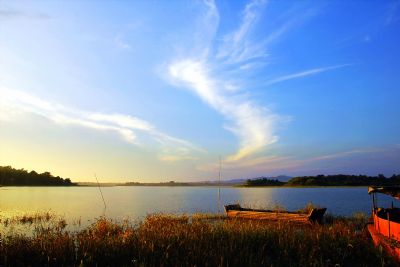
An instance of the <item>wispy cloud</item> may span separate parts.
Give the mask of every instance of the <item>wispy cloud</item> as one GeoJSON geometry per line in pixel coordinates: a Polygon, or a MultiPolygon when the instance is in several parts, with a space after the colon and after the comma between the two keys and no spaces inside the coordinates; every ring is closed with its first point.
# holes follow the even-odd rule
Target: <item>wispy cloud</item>
{"type": "Polygon", "coordinates": [[[264,85],[270,85],[293,79],[303,78],[309,76],[315,75],[319,73],[325,72],[336,69],[348,66],[350,66],[350,64],[340,64],[342,65],[337,65],[319,68],[316,68],[299,72],[296,73],[283,76],[273,79],[265,83],[267,84],[264,85]]]}
{"type": "MultiPolygon", "coordinates": [[[[242,170],[263,171],[270,171],[272,170],[283,169],[293,164],[290,161],[290,157],[266,156],[251,158],[247,158],[240,161],[234,161],[236,162],[228,161],[222,161],[222,167],[223,171],[229,173],[242,170]]],[[[207,164],[201,165],[197,167],[198,170],[208,172],[212,172],[216,173],[219,169],[219,163],[211,163],[207,164]]]]}
{"type": "Polygon", "coordinates": [[[235,154],[230,156],[227,160],[236,161],[259,151],[267,145],[274,143],[277,139],[274,133],[274,124],[278,116],[272,113],[265,108],[260,107],[256,105],[249,100],[243,100],[238,97],[227,96],[223,91],[219,89],[219,82],[210,77],[207,66],[204,62],[189,60],[174,62],[169,67],[169,74],[178,81],[182,82],[182,85],[191,89],[205,102],[220,113],[229,120],[232,124],[225,127],[239,137],[240,141],[240,146],[239,151],[235,154]]]}
{"type": "MultiPolygon", "coordinates": [[[[377,148],[372,147],[368,148],[363,148],[310,157],[304,157],[300,159],[294,156],[264,156],[248,158],[235,162],[223,161],[222,166],[223,173],[231,177],[240,177],[242,174],[248,176],[250,172],[255,175],[276,174],[281,174],[300,175],[302,172],[308,175],[315,174],[351,171],[348,173],[365,173],[369,166],[365,166],[365,160],[373,160],[372,164],[382,165],[380,162],[384,157],[386,161],[399,164],[400,147],[395,145],[394,147],[377,148]],[[351,169],[347,168],[349,162],[352,162],[351,169]]],[[[197,170],[206,172],[215,173],[219,170],[219,164],[214,163],[198,165],[197,170]]]]}
{"type": "Polygon", "coordinates": [[[183,159],[190,159],[192,152],[200,152],[204,151],[188,141],[170,136],[158,130],[151,123],[133,116],[124,114],[92,112],[75,109],[61,105],[57,103],[50,102],[24,92],[5,88],[0,88],[0,93],[1,97],[0,102],[0,120],[8,122],[18,119],[18,115],[22,113],[28,113],[38,115],[60,125],[74,125],[97,130],[117,133],[127,142],[136,145],[142,144],[138,139],[138,132],[146,134],[161,145],[162,157],[175,157],[183,159]]]}
{"type": "Polygon", "coordinates": [[[123,39],[122,35],[120,34],[119,34],[115,36],[114,41],[116,47],[120,49],[130,49],[131,47],[131,45],[124,40],[123,39]]]}
{"type": "Polygon", "coordinates": [[[262,46],[266,47],[272,43],[278,41],[287,33],[294,29],[299,27],[307,21],[312,18],[318,14],[318,9],[314,8],[303,9],[300,11],[296,5],[287,11],[282,20],[279,26],[278,26],[272,31],[260,42],[262,46]]]}
{"type": "Polygon", "coordinates": [[[265,57],[268,55],[265,51],[264,46],[249,41],[249,36],[257,22],[261,14],[262,10],[266,4],[266,1],[260,0],[255,0],[248,3],[245,7],[242,15],[241,22],[238,29],[226,35],[223,39],[223,43],[219,48],[216,57],[219,59],[226,60],[232,63],[237,63],[250,60],[252,59],[265,57]]]}
{"type": "Polygon", "coordinates": [[[357,149],[330,154],[320,156],[311,158],[309,161],[314,161],[327,160],[340,158],[344,158],[359,154],[367,154],[383,152],[389,150],[386,148],[364,148],[362,149],[357,149]]]}
{"type": "Polygon", "coordinates": [[[135,129],[145,131],[153,131],[154,127],[149,123],[140,119],[128,115],[118,114],[108,114],[96,113],[92,113],[88,115],[87,114],[87,118],[94,121],[102,122],[106,122],[115,124],[121,127],[126,128],[135,129]]]}
{"type": "Polygon", "coordinates": [[[14,9],[0,9],[0,20],[1,18],[8,19],[16,18],[35,19],[48,19],[52,18],[50,15],[42,13],[28,13],[20,10],[14,9]]]}
{"type": "Polygon", "coordinates": [[[222,39],[222,43],[217,50],[216,58],[231,64],[239,64],[241,69],[249,69],[250,66],[263,66],[270,55],[268,48],[271,44],[278,41],[287,33],[291,30],[303,24],[303,23],[317,14],[316,9],[311,8],[304,11],[303,9],[300,15],[298,8],[294,7],[290,9],[287,13],[282,16],[281,21],[277,22],[277,26],[269,31],[265,31],[264,35],[256,34],[258,35],[253,34],[259,25],[258,23],[262,16],[265,9],[267,8],[268,2],[263,0],[251,0],[245,7],[242,13],[241,20],[238,28],[227,34],[222,39]]]}
{"type": "MultiPolygon", "coordinates": [[[[246,93],[245,82],[241,78],[249,69],[255,66],[262,66],[267,55],[265,44],[252,41],[250,36],[260,17],[262,10],[266,5],[266,1],[252,0],[244,8],[241,21],[237,28],[223,37],[222,43],[215,49],[213,54],[208,53],[216,40],[214,35],[218,28],[219,18],[218,9],[213,1],[205,1],[206,12],[202,15],[202,22],[199,28],[195,31],[195,35],[208,36],[199,41],[207,53],[198,53],[193,57],[189,51],[189,56],[172,60],[168,65],[168,73],[173,83],[192,90],[199,98],[223,116],[227,121],[225,128],[233,133],[239,140],[239,145],[237,152],[227,157],[227,161],[236,161],[241,160],[261,151],[267,146],[277,141],[276,129],[275,124],[282,118],[265,107],[259,106],[255,102],[239,93],[246,93]],[[223,69],[235,70],[235,75],[223,73],[213,71],[223,69]],[[215,40],[210,40],[211,36],[215,40]]],[[[268,39],[269,42],[285,31],[288,26],[268,39]]]]}
{"type": "MultiPolygon", "coordinates": [[[[185,58],[181,56],[171,60],[167,67],[168,76],[173,84],[189,89],[197,95],[201,100],[219,113],[226,119],[227,123],[224,127],[235,135],[239,139],[238,150],[234,154],[227,156],[226,161],[240,164],[239,160],[248,167],[257,161],[257,154],[265,151],[266,147],[276,142],[278,138],[276,132],[278,123],[288,120],[286,116],[277,115],[271,110],[258,104],[249,97],[251,90],[248,86],[248,79],[249,71],[255,68],[261,68],[267,65],[268,57],[267,47],[273,42],[277,41],[286,33],[316,14],[315,10],[309,9],[296,17],[290,16],[298,10],[295,8],[279,19],[280,24],[273,29],[266,31],[264,35],[253,35],[267,5],[267,1],[259,0],[252,0],[246,4],[241,14],[241,19],[239,25],[220,39],[214,34],[218,33],[219,16],[217,7],[213,1],[204,1],[207,11],[201,15],[202,22],[198,29],[194,30],[194,35],[208,36],[197,42],[195,47],[202,46],[207,53],[194,53],[191,46],[185,58]]],[[[346,64],[313,69],[276,78],[267,83],[271,84],[308,76],[347,66],[346,64]]]]}
{"type": "Polygon", "coordinates": [[[214,0],[204,0],[203,2],[205,7],[202,15],[202,19],[197,21],[197,27],[203,29],[200,31],[196,31],[194,34],[194,41],[193,52],[196,56],[203,57],[207,57],[209,54],[212,42],[218,29],[219,22],[220,18],[218,10],[215,4],[214,0]]]}

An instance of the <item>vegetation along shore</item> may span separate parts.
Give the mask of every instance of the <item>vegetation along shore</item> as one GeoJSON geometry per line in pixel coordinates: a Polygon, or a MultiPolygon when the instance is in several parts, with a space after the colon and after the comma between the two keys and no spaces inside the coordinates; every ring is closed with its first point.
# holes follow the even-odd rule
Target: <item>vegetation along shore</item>
{"type": "MultiPolygon", "coordinates": [[[[328,175],[306,176],[292,177],[282,176],[288,181],[282,181],[278,179],[264,177],[260,177],[249,179],[237,179],[225,181],[179,182],[174,181],[150,183],[136,182],[114,183],[101,183],[100,186],[238,186],[249,187],[272,186],[303,187],[328,186],[351,186],[396,185],[400,184],[400,174],[394,174],[390,177],[386,177],[381,174],[377,176],[355,175],[346,175],[341,174],[337,175],[328,175]]],[[[40,174],[33,170],[29,172],[24,169],[16,169],[9,166],[0,167],[0,186],[72,186],[76,185],[87,186],[98,186],[98,182],[84,182],[74,183],[68,178],[62,178],[58,176],[54,176],[49,172],[44,172],[40,174]]]]}
{"type": "Polygon", "coordinates": [[[190,216],[180,215],[150,215],[137,224],[130,221],[116,222],[106,218],[99,218],[91,225],[82,229],[70,230],[63,218],[48,213],[9,218],[1,218],[0,266],[396,266],[396,261],[384,251],[380,250],[374,246],[365,227],[366,217],[360,214],[349,218],[327,216],[323,225],[302,225],[252,220],[229,219],[220,215],[199,214],[190,216]]]}
{"type": "Polygon", "coordinates": [[[62,178],[58,176],[54,176],[49,172],[44,172],[40,174],[33,170],[29,172],[24,169],[16,169],[9,166],[0,166],[0,186],[67,186],[76,185],[68,178],[62,178]]]}

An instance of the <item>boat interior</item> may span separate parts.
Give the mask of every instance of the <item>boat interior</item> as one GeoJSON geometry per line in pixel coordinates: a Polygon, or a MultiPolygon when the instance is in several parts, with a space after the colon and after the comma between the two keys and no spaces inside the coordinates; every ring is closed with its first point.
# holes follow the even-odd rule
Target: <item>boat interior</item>
{"type": "MultiPolygon", "coordinates": [[[[300,214],[300,212],[293,211],[277,210],[272,210],[258,209],[244,208],[239,205],[241,204],[229,204],[231,205],[226,205],[225,208],[226,211],[234,210],[239,211],[245,211],[264,212],[284,213],[295,214],[300,214]]],[[[327,208],[315,208],[310,211],[310,215],[316,216],[317,217],[321,216],[325,213],[326,209],[327,208]]]]}
{"type": "Polygon", "coordinates": [[[379,218],[387,220],[389,217],[389,220],[395,222],[400,223],[400,208],[377,208],[376,211],[376,213],[379,218]]]}
{"type": "Polygon", "coordinates": [[[280,213],[278,212],[287,213],[296,213],[298,212],[294,212],[279,210],[272,210],[260,209],[244,208],[239,204],[231,204],[229,205],[225,205],[225,210],[228,211],[232,210],[241,211],[247,211],[264,212],[271,212],[280,213]]]}

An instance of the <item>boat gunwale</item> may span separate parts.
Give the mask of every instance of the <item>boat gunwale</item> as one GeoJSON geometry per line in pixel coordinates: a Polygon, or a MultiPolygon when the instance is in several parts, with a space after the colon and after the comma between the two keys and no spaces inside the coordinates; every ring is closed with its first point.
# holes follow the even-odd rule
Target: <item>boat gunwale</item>
{"type": "Polygon", "coordinates": [[[229,205],[225,205],[225,210],[228,217],[265,220],[277,220],[298,222],[299,219],[305,223],[309,222],[313,222],[322,223],[323,215],[325,214],[326,208],[314,208],[308,213],[297,212],[285,211],[275,211],[258,209],[244,208],[239,205],[241,204],[233,204],[229,205]],[[258,213],[258,215],[267,215],[272,215],[270,216],[276,215],[276,217],[263,218],[255,215],[258,213]],[[237,212],[235,215],[229,214],[233,212],[237,212]],[[286,215],[290,215],[290,217],[283,217],[286,215]],[[256,214],[250,214],[254,212],[256,214]]]}

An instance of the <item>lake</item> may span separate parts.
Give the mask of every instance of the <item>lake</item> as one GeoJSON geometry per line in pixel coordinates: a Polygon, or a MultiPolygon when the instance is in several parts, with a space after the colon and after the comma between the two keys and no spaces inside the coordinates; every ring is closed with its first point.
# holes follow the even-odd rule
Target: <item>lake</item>
{"type": "MultiPolygon", "coordinates": [[[[126,218],[135,219],[141,219],[148,214],[157,213],[185,213],[189,214],[199,212],[218,212],[218,187],[200,187],[132,186],[101,187],[107,207],[105,211],[105,216],[118,220],[126,218]]],[[[371,196],[367,195],[367,187],[317,188],[247,188],[221,187],[221,203],[225,204],[239,202],[244,206],[273,208],[278,207],[283,207],[289,210],[295,210],[303,207],[308,203],[328,208],[327,212],[332,214],[349,216],[356,212],[370,213],[372,206],[371,196]]],[[[104,214],[104,206],[98,187],[0,187],[0,216],[6,217],[44,211],[52,211],[63,216],[68,220],[81,219],[83,225],[90,222],[104,214]]],[[[380,203],[389,206],[391,198],[379,194],[380,203]]]]}

